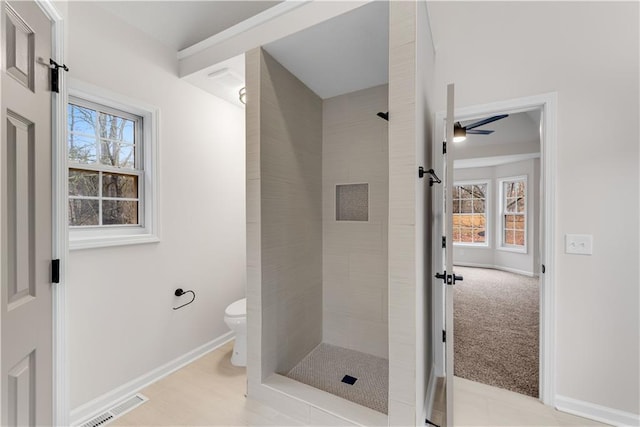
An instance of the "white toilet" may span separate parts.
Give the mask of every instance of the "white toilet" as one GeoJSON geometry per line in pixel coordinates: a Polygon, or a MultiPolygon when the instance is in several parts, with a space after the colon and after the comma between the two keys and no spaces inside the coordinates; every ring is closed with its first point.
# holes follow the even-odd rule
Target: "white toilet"
{"type": "Polygon", "coordinates": [[[247,350],[247,328],[246,305],[246,298],[243,298],[232,303],[226,308],[224,320],[227,325],[235,334],[235,342],[231,359],[231,363],[236,366],[246,366],[247,350]]]}

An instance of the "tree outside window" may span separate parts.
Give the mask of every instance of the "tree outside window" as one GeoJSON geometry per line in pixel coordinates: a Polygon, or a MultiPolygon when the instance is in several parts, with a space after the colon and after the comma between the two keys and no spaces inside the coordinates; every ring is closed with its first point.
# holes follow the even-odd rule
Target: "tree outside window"
{"type": "Polygon", "coordinates": [[[502,213],[501,217],[502,223],[502,246],[507,247],[524,248],[526,243],[526,178],[519,178],[517,179],[509,179],[501,181],[501,196],[502,213]]]}
{"type": "Polygon", "coordinates": [[[488,245],[487,234],[487,196],[488,182],[480,183],[461,183],[453,185],[453,242],[459,244],[484,245],[488,245]]]}
{"type": "Polygon", "coordinates": [[[96,227],[141,225],[141,198],[142,170],[140,156],[142,118],[135,115],[75,98],[70,98],[67,111],[68,116],[69,212],[69,226],[74,227],[96,227]]]}

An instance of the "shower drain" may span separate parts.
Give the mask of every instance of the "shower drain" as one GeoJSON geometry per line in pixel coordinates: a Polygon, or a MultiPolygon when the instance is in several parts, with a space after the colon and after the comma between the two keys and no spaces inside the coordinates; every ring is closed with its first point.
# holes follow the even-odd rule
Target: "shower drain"
{"type": "Polygon", "coordinates": [[[351,385],[354,385],[357,380],[358,379],[349,375],[345,375],[341,381],[344,383],[351,385]]]}

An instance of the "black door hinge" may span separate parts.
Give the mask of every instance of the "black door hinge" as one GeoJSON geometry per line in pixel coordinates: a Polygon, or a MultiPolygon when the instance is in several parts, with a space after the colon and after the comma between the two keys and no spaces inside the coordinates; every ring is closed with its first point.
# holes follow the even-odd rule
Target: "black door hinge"
{"type": "Polygon", "coordinates": [[[541,265],[541,270],[544,275],[546,271],[546,268],[544,264],[541,265]]]}
{"type": "Polygon", "coordinates": [[[442,236],[442,248],[446,248],[446,236],[442,236]]]}
{"type": "Polygon", "coordinates": [[[426,424],[428,424],[432,426],[439,427],[440,427],[440,426],[432,422],[428,419],[425,419],[426,424]]]}
{"type": "Polygon", "coordinates": [[[60,261],[59,259],[55,259],[53,260],[52,261],[52,269],[51,282],[54,283],[59,283],[60,281],[60,261]]]}
{"type": "Polygon", "coordinates": [[[442,342],[446,342],[446,332],[444,329],[442,332],[442,342]]]}
{"type": "Polygon", "coordinates": [[[61,65],[52,59],[50,59],[50,64],[49,66],[51,70],[51,92],[59,93],[59,69],[61,68],[65,71],[69,72],[69,68],[65,65],[61,65]]]}
{"type": "Polygon", "coordinates": [[[443,154],[446,154],[447,152],[447,146],[446,141],[443,141],[443,154]]]}

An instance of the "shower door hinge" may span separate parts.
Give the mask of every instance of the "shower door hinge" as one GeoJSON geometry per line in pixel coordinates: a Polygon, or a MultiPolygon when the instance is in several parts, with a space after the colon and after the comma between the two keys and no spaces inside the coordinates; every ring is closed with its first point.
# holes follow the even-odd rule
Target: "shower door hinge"
{"type": "Polygon", "coordinates": [[[446,248],[446,236],[442,236],[442,248],[446,248]]]}
{"type": "Polygon", "coordinates": [[[442,332],[442,342],[446,342],[446,332],[444,329],[442,332]]]}
{"type": "Polygon", "coordinates": [[[56,284],[60,282],[60,260],[58,259],[54,259],[53,261],[52,259],[51,269],[52,267],[51,274],[51,283],[55,283],[56,284]]]}
{"type": "Polygon", "coordinates": [[[447,145],[446,141],[443,141],[443,154],[446,154],[447,152],[447,145]]]}

